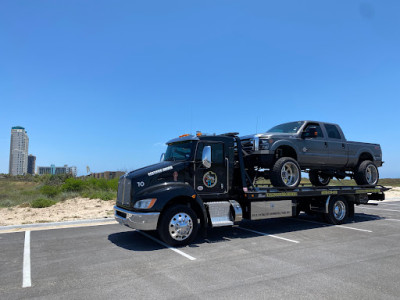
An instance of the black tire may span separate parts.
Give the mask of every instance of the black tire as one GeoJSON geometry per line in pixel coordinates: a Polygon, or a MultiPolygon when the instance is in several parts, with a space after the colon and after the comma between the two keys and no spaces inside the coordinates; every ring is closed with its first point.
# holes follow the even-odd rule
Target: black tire
{"type": "Polygon", "coordinates": [[[199,225],[198,224],[197,215],[190,207],[182,205],[177,205],[167,209],[161,216],[158,226],[158,232],[161,239],[166,243],[172,246],[182,246],[191,243],[195,238],[197,234],[199,225]],[[182,218],[180,223],[178,218],[182,218]],[[175,223],[175,226],[172,224],[175,223]]]}
{"type": "Polygon", "coordinates": [[[377,168],[373,162],[369,160],[364,160],[366,161],[361,162],[354,172],[354,178],[357,184],[360,185],[375,185],[378,183],[379,179],[379,173],[377,168]]]}
{"type": "Polygon", "coordinates": [[[312,185],[317,186],[324,186],[328,185],[331,179],[331,177],[320,172],[320,171],[313,169],[309,171],[309,179],[312,185]]]}
{"type": "Polygon", "coordinates": [[[349,206],[346,199],[345,198],[341,196],[336,196],[338,197],[331,197],[329,202],[328,209],[328,213],[324,215],[324,219],[329,223],[335,225],[344,223],[347,219],[349,215],[349,206]]]}
{"type": "Polygon", "coordinates": [[[286,187],[293,188],[298,186],[300,182],[301,178],[301,170],[299,165],[295,159],[288,157],[282,157],[276,161],[270,173],[270,180],[273,186],[278,187],[286,187]],[[290,167],[293,172],[293,176],[288,175],[286,178],[282,177],[282,168],[290,167]]]}

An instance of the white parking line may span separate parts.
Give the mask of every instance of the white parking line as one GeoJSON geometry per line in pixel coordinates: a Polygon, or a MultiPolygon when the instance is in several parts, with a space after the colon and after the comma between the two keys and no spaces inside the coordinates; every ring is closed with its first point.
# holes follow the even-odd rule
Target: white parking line
{"type": "Polygon", "coordinates": [[[285,238],[270,234],[257,231],[241,227],[239,227],[239,226],[235,228],[238,228],[247,231],[252,232],[257,234],[274,238],[290,242],[295,243],[301,243],[298,241],[285,238]]]}
{"type": "Polygon", "coordinates": [[[378,205],[381,206],[399,206],[400,204],[400,202],[396,202],[392,201],[394,202],[379,202],[378,205]]]}
{"type": "Polygon", "coordinates": [[[182,251],[170,246],[167,244],[155,238],[150,235],[139,230],[134,230],[136,231],[150,239],[175,252],[181,255],[190,260],[195,260],[197,259],[187,254],[182,251]]]}
{"type": "Polygon", "coordinates": [[[379,208],[363,207],[357,207],[358,209],[377,210],[389,211],[400,212],[400,210],[389,209],[379,208]]]}
{"type": "Polygon", "coordinates": [[[23,281],[22,286],[23,288],[27,287],[31,287],[31,269],[30,250],[30,231],[26,231],[25,234],[24,248],[23,265],[23,281]]]}
{"type": "Polygon", "coordinates": [[[341,225],[339,225],[327,224],[315,221],[301,219],[299,218],[295,219],[291,219],[289,220],[300,221],[312,223],[318,224],[324,226],[330,226],[343,228],[348,229],[359,231],[372,233],[372,231],[370,230],[361,229],[347,226],[341,225]]]}
{"type": "Polygon", "coordinates": [[[392,221],[396,221],[400,222],[400,220],[398,219],[381,219],[384,220],[392,221]]]}

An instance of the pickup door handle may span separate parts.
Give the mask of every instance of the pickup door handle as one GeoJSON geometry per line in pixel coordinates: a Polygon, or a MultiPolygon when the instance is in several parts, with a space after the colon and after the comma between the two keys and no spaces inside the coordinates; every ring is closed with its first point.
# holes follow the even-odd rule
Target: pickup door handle
{"type": "Polygon", "coordinates": [[[346,144],[342,143],[342,149],[345,149],[345,145],[346,144]]]}
{"type": "Polygon", "coordinates": [[[326,142],[324,142],[325,147],[327,148],[328,147],[328,143],[326,142]]]}

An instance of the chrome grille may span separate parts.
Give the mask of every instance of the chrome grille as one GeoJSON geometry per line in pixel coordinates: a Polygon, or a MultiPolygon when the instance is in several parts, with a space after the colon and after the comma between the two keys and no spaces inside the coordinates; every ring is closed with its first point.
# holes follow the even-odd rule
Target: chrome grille
{"type": "Polygon", "coordinates": [[[254,139],[249,139],[247,140],[243,140],[241,141],[242,145],[242,149],[246,151],[246,152],[250,152],[254,151],[254,141],[255,143],[254,139]]]}
{"type": "Polygon", "coordinates": [[[131,180],[123,177],[119,181],[117,199],[117,205],[128,206],[130,205],[131,191],[131,180]]]}

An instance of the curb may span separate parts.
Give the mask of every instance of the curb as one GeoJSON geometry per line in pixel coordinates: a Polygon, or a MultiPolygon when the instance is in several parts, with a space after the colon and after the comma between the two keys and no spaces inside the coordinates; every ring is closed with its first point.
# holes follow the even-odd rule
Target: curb
{"type": "Polygon", "coordinates": [[[116,222],[114,218],[104,218],[102,219],[96,219],[80,220],[72,221],[44,223],[32,224],[12,225],[4,226],[0,226],[0,231],[3,231],[13,229],[37,228],[44,227],[60,226],[77,225],[85,224],[98,223],[111,223],[116,222]]]}

